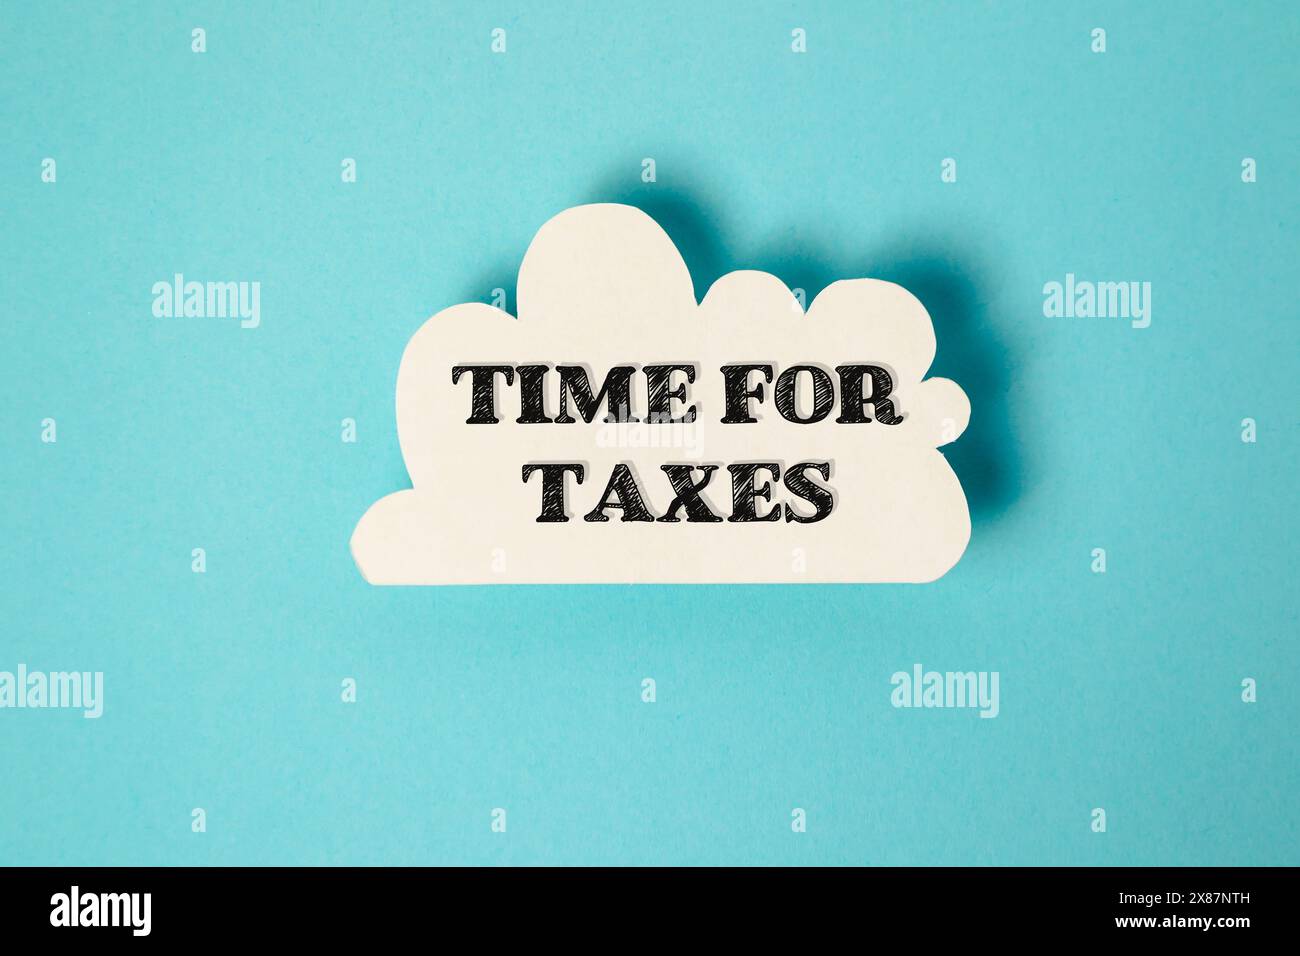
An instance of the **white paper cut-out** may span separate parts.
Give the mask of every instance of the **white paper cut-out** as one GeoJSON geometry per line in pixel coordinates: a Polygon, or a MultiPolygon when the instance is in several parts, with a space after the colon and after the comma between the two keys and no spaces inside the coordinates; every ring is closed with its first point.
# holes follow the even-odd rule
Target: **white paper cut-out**
{"type": "Polygon", "coordinates": [[[689,271],[671,239],[647,214],[631,206],[600,204],[571,208],[544,224],[525,253],[517,281],[518,318],[483,303],[458,304],[431,317],[412,337],[400,361],[396,402],[398,438],[413,486],[372,504],[355,529],[350,546],[359,571],[371,584],[929,582],[955,566],[970,539],[970,517],[961,484],[937,447],[956,439],[968,424],[970,403],[954,381],[924,377],[937,349],[933,327],[924,306],[902,286],[874,279],[839,280],[820,292],[805,313],[787,285],[767,272],[737,271],[719,278],[698,304],[689,271]],[[583,405],[584,383],[601,402],[583,405]],[[627,409],[620,408],[622,383],[627,384],[627,409]]]}

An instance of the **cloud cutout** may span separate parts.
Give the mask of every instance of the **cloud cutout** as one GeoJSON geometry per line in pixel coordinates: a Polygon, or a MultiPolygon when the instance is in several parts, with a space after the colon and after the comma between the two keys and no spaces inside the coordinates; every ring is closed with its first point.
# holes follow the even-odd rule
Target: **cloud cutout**
{"type": "MultiPolygon", "coordinates": [[[[841,280],[825,288],[805,311],[784,282],[762,271],[737,271],[721,277],[697,304],[690,274],[674,243],[653,219],[635,207],[601,203],[567,209],[542,226],[523,257],[517,285],[518,318],[480,302],[453,306],[428,319],[412,337],[400,361],[396,396],[398,437],[413,488],[388,495],[370,507],[355,529],[350,546],[359,571],[371,584],[928,582],[955,566],[970,539],[970,518],[963,489],[938,447],[957,438],[967,425],[971,407],[961,388],[947,379],[924,377],[935,355],[934,327],[923,305],[902,286],[874,279],[841,280]],[[592,423],[521,424],[520,382],[496,377],[496,425],[469,425],[472,381],[466,373],[453,385],[453,365],[585,365],[594,391],[613,365],[695,364],[698,373],[677,413],[694,404],[698,418],[688,425],[607,424],[604,405],[592,423]],[[835,413],[811,424],[797,424],[778,414],[771,385],[749,407],[756,424],[724,424],[722,365],[820,366],[834,380],[835,413]],[[728,464],[827,462],[830,479],[806,472],[835,495],[833,512],[810,524],[781,517],[785,505],[806,516],[810,505],[776,480],[757,510],[777,509],[777,521],[732,522],[733,494],[728,464]],[[651,514],[665,516],[676,491],[660,467],[668,462],[717,465],[700,498],[722,522],[624,521],[613,507],[607,521],[587,521],[617,464],[629,465],[651,514]],[[846,363],[871,363],[888,369],[899,423],[837,424],[843,393],[834,369],[846,363]],[[586,481],[565,480],[566,522],[540,522],[542,475],[521,480],[523,464],[582,463],[586,481]]],[[[640,370],[632,380],[632,412],[646,417],[646,381],[640,370]]],[[[559,391],[556,371],[546,378],[544,415],[556,417],[559,391]]],[[[802,374],[798,414],[808,418],[812,377],[802,374]]]]}

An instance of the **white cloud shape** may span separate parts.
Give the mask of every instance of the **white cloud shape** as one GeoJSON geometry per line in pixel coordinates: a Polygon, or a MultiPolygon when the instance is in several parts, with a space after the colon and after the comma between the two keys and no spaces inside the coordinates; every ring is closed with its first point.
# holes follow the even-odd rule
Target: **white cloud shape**
{"type": "MultiPolygon", "coordinates": [[[[970,538],[970,513],[959,481],[937,447],[958,437],[969,420],[970,404],[960,387],[945,378],[924,378],[936,351],[933,323],[922,304],[900,285],[873,279],[841,280],[822,290],[805,313],[787,285],[767,272],[737,271],[721,277],[697,304],[690,274],[674,243],[654,220],[634,206],[600,204],[569,208],[538,231],[521,263],[517,291],[518,319],[481,302],[452,306],[426,321],[407,344],[399,369],[396,401],[398,436],[413,488],[388,495],[370,507],[355,529],[350,546],[359,570],[371,584],[925,582],[939,578],[959,560],[970,538]],[[619,426],[604,424],[606,406],[590,424],[519,424],[520,388],[496,377],[497,425],[469,425],[471,376],[452,381],[453,365],[586,365],[595,390],[611,366],[677,363],[697,366],[687,401],[699,414],[693,425],[619,426]],[[726,519],[732,509],[731,462],[830,462],[830,487],[835,509],[819,522],[624,522],[613,508],[606,523],[582,520],[597,503],[616,464],[631,465],[649,510],[663,517],[675,494],[660,465],[673,461],[718,464],[702,495],[714,513],[726,519]],[[776,373],[795,365],[816,365],[831,372],[842,364],[878,364],[890,370],[899,423],[839,424],[841,387],[835,378],[835,413],[813,424],[791,423],[776,412],[771,384],[750,407],[756,424],[723,424],[723,365],[761,362],[773,365],[776,373]],[[582,462],[586,481],[565,480],[567,522],[539,523],[542,475],[521,480],[523,464],[582,462]]],[[[771,499],[758,501],[759,511],[787,502],[806,515],[809,505],[773,480],[771,499]]],[[[546,415],[556,416],[558,380],[554,370],[547,375],[546,415]]],[[[645,378],[633,378],[633,413],[645,417],[645,378]]],[[[806,372],[800,388],[812,392],[806,372]]]]}

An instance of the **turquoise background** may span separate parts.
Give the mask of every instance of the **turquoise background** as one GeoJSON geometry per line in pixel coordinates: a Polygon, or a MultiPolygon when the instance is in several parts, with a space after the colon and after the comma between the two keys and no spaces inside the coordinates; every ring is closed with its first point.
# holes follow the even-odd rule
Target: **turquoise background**
{"type": "Polygon", "coordinates": [[[2,668],[103,670],[106,713],[96,722],[65,710],[0,710],[0,864],[1300,864],[1296,677],[1297,247],[1300,14],[1294,4],[516,3],[509,4],[5,4],[0,48],[4,260],[2,668]],[[811,293],[838,278],[871,275],[905,283],[932,311],[940,343],[934,373],[956,378],[973,400],[972,426],[948,453],[973,506],[973,541],[960,565],[934,586],[370,588],[355,570],[346,545],[356,521],[376,498],[408,485],[392,419],[395,372],[406,340],[437,309],[509,287],[533,232],[558,210],[591,200],[635,203],[657,217],[682,248],[700,292],[727,270],[760,267],[811,293]],[[892,709],[889,676],[919,661],[927,668],[1001,672],[1001,715],[892,709]],[[153,318],[151,285],[174,275],[262,282],[262,323],[153,318]],[[1066,275],[1153,283],[1153,323],[1043,317],[1042,285],[1066,275]],[[490,833],[491,808],[508,808],[508,833],[490,833]],[[491,28],[507,29],[508,54],[489,52],[491,28]],[[958,183],[940,183],[940,160],[958,159],[958,183]],[[340,680],[358,679],[358,703],[340,703],[340,680]],[[1092,548],[1108,549],[1108,574],[1090,572],[1092,548]],[[207,548],[207,574],[190,573],[192,547],[207,548]],[[791,833],[790,808],[807,809],[808,833],[791,833]],[[39,441],[42,418],[58,420],[58,444],[39,441]],[[358,443],[340,442],[341,418],[358,420],[358,443]],[[658,680],[658,703],[640,702],[642,677],[658,680]],[[189,51],[193,26],[207,29],[208,53],[189,51]],[[791,28],[807,29],[808,53],[790,52],[791,28]],[[1258,444],[1240,441],[1242,418],[1258,420],[1258,444]],[[641,158],[656,158],[658,183],[641,183],[641,158]],[[1091,808],[1107,809],[1108,833],[1090,831],[1091,808]],[[1258,680],[1258,703],[1240,701],[1242,678],[1258,680]],[[340,182],[342,158],[358,160],[358,182],[340,182]],[[1258,160],[1258,183],[1240,181],[1244,156],[1258,160]],[[191,808],[207,810],[208,832],[191,833],[191,808]],[[45,156],[57,158],[58,183],[40,182],[45,156]],[[1108,53],[1089,50],[1096,26],[1108,30],[1108,53]]]}

